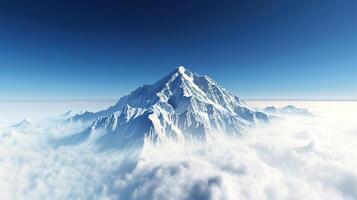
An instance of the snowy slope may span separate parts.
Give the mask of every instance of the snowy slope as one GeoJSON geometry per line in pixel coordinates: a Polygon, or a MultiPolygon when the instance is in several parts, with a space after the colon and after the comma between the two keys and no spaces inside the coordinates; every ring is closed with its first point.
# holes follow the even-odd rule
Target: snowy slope
{"type": "Polygon", "coordinates": [[[136,144],[140,144],[144,142],[163,142],[173,140],[183,141],[188,138],[193,139],[208,139],[219,133],[227,133],[237,135],[242,134],[242,129],[247,126],[251,125],[258,121],[264,121],[268,120],[267,114],[255,111],[250,108],[236,96],[220,86],[208,76],[202,76],[193,73],[181,66],[157,82],[151,85],[145,85],[123,97],[113,106],[107,109],[96,113],[88,112],[72,117],[71,120],[75,120],[88,121],[95,120],[88,130],[89,134],[93,135],[101,133],[99,140],[108,145],[136,144]]]}

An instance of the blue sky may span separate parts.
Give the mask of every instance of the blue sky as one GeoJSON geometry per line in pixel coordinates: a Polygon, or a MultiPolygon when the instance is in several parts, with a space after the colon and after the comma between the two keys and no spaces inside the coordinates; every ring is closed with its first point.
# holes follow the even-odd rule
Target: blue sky
{"type": "Polygon", "coordinates": [[[151,83],[159,79],[178,65],[183,65],[195,72],[209,75],[223,86],[243,98],[280,99],[357,99],[357,1],[348,0],[344,1],[310,1],[306,0],[298,1],[281,0],[263,1],[254,0],[234,1],[69,1],[15,1],[0,1],[0,100],[15,99],[115,99],[146,83],[151,83]]]}

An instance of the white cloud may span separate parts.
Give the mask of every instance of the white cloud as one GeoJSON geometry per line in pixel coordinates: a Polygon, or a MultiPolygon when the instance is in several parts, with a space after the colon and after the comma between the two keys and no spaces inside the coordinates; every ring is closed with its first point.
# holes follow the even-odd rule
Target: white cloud
{"type": "Polygon", "coordinates": [[[357,199],[357,159],[355,155],[357,148],[357,126],[352,108],[344,105],[324,105],[318,104],[311,107],[316,113],[316,117],[291,117],[252,129],[247,137],[238,139],[220,138],[206,144],[166,145],[159,147],[146,146],[138,156],[126,155],[120,152],[96,152],[90,144],[55,147],[48,142],[53,136],[66,135],[74,131],[71,127],[61,127],[41,123],[25,129],[4,126],[0,126],[0,199],[166,199],[332,199],[357,199]]]}

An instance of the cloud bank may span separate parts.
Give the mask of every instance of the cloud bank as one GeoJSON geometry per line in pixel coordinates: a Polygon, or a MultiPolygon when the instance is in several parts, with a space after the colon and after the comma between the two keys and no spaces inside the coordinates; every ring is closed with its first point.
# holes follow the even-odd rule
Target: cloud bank
{"type": "Polygon", "coordinates": [[[251,129],[246,137],[233,139],[221,137],[204,144],[174,144],[158,146],[146,145],[142,151],[136,154],[129,154],[117,151],[98,151],[89,143],[72,146],[54,146],[51,139],[74,133],[82,128],[77,126],[63,126],[53,123],[30,123],[23,127],[0,125],[0,199],[160,199],[164,200],[175,199],[316,199],[357,199],[357,159],[355,155],[357,148],[357,128],[351,107],[335,107],[335,112],[331,112],[331,106],[317,107],[320,112],[313,116],[297,116],[285,117],[268,124],[263,124],[251,129]]]}

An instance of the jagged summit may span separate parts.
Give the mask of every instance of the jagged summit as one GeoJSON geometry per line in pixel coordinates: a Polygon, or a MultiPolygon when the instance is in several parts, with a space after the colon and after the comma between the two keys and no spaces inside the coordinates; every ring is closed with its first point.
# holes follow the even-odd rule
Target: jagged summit
{"type": "Polygon", "coordinates": [[[97,130],[103,130],[107,133],[100,139],[114,145],[143,142],[144,141],[164,141],[172,139],[179,140],[183,140],[186,138],[199,138],[208,139],[214,134],[225,132],[237,135],[241,134],[243,128],[252,124],[260,120],[267,120],[267,116],[263,113],[257,112],[250,108],[236,96],[219,85],[212,79],[206,75],[202,76],[185,69],[183,66],[180,66],[163,78],[151,85],[144,85],[125,96],[119,99],[115,105],[105,110],[96,113],[88,112],[73,117],[72,120],[79,120],[86,121],[95,120],[90,128],[90,132],[93,133],[97,130]]]}
{"type": "Polygon", "coordinates": [[[185,73],[185,69],[186,70],[184,66],[178,66],[176,69],[177,72],[182,74],[185,73]]]}

